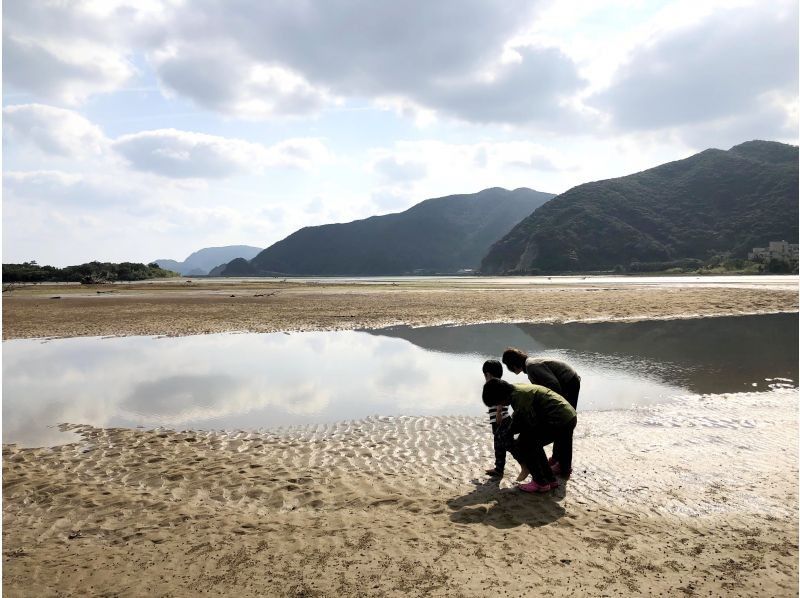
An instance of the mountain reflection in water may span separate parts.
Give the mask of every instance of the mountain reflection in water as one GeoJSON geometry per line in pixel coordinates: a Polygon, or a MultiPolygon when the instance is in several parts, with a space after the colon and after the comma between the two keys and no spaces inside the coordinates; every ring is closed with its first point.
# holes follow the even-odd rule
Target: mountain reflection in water
{"type": "Polygon", "coordinates": [[[675,320],[550,324],[491,324],[461,327],[417,328],[401,327],[370,332],[377,335],[402,338],[428,350],[457,354],[498,355],[507,347],[517,347],[531,355],[560,355],[583,361],[613,362],[669,384],[680,386],[694,393],[713,393],[736,392],[769,386],[764,378],[787,378],[796,384],[798,373],[798,313],[675,320]]]}

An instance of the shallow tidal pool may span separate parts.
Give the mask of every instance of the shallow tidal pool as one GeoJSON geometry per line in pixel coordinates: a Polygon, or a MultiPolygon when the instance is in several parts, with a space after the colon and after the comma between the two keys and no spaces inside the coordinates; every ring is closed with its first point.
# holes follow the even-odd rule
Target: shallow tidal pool
{"type": "MultiPolygon", "coordinates": [[[[487,411],[481,403],[482,361],[497,358],[509,345],[534,355],[568,361],[582,376],[579,410],[610,410],[663,402],[678,395],[739,392],[798,386],[798,314],[770,315],[657,321],[554,324],[491,324],[455,327],[399,328],[365,331],[209,335],[184,337],[142,337],[11,340],[3,342],[3,442],[31,446],[54,445],[72,441],[74,436],[57,430],[60,423],[77,423],[103,427],[251,430],[358,419],[372,415],[480,415],[487,411]]],[[[505,372],[510,382],[526,382],[527,378],[505,372]]]]}

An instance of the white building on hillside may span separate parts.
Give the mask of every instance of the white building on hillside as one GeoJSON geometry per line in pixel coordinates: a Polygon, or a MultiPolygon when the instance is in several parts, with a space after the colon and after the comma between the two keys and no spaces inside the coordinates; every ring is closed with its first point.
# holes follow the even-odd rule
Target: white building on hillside
{"type": "Polygon", "coordinates": [[[764,261],[774,259],[790,262],[798,260],[799,245],[787,243],[786,241],[770,241],[768,248],[753,248],[753,251],[748,254],[748,259],[754,261],[764,261]]]}

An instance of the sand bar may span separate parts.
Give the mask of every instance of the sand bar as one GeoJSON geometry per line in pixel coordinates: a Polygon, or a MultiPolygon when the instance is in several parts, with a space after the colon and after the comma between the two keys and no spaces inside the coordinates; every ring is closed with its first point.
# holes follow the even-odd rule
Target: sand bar
{"type": "Polygon", "coordinates": [[[576,278],[550,281],[514,278],[405,279],[366,281],[243,279],[201,279],[106,285],[50,285],[16,286],[3,293],[3,339],[23,338],[128,335],[184,335],[235,331],[264,332],[378,328],[404,324],[415,326],[493,322],[549,322],[697,317],[798,311],[798,278],[794,277],[736,277],[663,280],[656,283],[634,278],[576,278]]]}
{"type": "Polygon", "coordinates": [[[498,486],[477,475],[492,460],[488,426],[481,417],[385,417],[266,433],[176,432],[67,426],[81,434],[83,441],[55,448],[25,449],[4,445],[3,566],[4,590],[12,596],[106,595],[345,596],[621,596],[796,596],[798,591],[797,391],[786,389],[763,393],[682,397],[671,403],[623,411],[582,413],[576,437],[576,475],[561,488],[546,495],[524,495],[504,479],[498,486]]]}

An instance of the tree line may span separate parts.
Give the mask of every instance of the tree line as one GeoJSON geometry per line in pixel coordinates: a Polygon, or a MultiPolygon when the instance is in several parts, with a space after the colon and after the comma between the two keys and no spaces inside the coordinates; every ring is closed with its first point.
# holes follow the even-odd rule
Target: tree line
{"type": "Polygon", "coordinates": [[[160,268],[158,264],[154,263],[149,264],[125,262],[117,264],[111,263],[93,262],[59,268],[47,265],[41,266],[34,261],[17,264],[2,264],[2,278],[4,283],[61,282],[78,282],[84,284],[100,284],[121,281],[135,281],[148,279],[178,277],[178,273],[160,268]]]}

